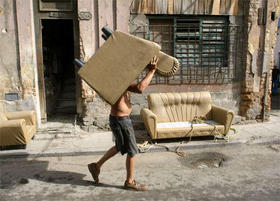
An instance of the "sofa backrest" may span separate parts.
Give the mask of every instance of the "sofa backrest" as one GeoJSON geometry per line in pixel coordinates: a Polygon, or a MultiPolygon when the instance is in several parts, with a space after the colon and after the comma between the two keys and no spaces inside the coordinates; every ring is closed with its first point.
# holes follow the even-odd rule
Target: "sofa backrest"
{"type": "Polygon", "coordinates": [[[0,112],[0,120],[8,120],[5,114],[0,112]]]}
{"type": "Polygon", "coordinates": [[[196,117],[205,117],[210,120],[211,116],[211,96],[209,92],[186,92],[184,93],[153,93],[148,95],[148,106],[151,111],[157,115],[158,122],[175,122],[192,121],[196,117]]]}

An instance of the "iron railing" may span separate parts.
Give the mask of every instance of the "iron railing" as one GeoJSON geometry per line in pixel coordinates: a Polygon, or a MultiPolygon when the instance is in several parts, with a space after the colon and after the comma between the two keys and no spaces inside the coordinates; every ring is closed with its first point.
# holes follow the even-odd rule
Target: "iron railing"
{"type": "MultiPolygon", "coordinates": [[[[157,75],[152,79],[152,84],[218,84],[229,83],[236,79],[237,75],[237,67],[240,66],[242,49],[241,36],[241,27],[226,24],[221,21],[201,20],[177,20],[176,23],[170,20],[162,26],[158,23],[151,23],[147,26],[138,26],[131,34],[135,35],[139,37],[153,41],[159,44],[164,52],[177,58],[180,64],[180,68],[174,76],[170,77],[164,77],[157,75]]],[[[141,80],[145,75],[145,71],[136,79],[141,80]]]]}

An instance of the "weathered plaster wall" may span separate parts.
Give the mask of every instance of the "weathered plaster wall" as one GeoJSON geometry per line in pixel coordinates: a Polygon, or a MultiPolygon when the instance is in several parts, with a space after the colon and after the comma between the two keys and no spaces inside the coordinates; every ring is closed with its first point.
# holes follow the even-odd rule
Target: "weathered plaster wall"
{"type": "Polygon", "coordinates": [[[0,105],[0,111],[6,111],[6,107],[5,94],[8,93],[15,92],[22,96],[22,86],[18,70],[19,61],[17,45],[17,37],[16,33],[17,33],[16,21],[15,8],[14,1],[2,0],[0,2],[0,42],[1,46],[0,51],[0,105]]]}
{"type": "Polygon", "coordinates": [[[35,45],[33,14],[33,0],[12,1],[6,0],[0,0],[0,10],[1,36],[0,41],[1,45],[0,76],[1,85],[0,90],[0,107],[2,111],[36,110],[37,114],[37,121],[40,125],[39,115],[40,117],[37,80],[35,45]],[[12,93],[18,93],[19,99],[15,101],[5,101],[5,93],[12,93]]]}
{"type": "MultiPolygon", "coordinates": [[[[103,38],[101,36],[101,27],[106,26],[113,30],[117,29],[124,32],[128,32],[129,10],[129,1],[125,0],[94,0],[90,1],[86,0],[78,0],[78,13],[82,11],[87,11],[92,14],[92,18],[89,20],[79,20],[80,30],[80,47],[81,53],[80,57],[87,61],[104,42],[103,38]]],[[[86,130],[97,129],[95,128],[109,129],[108,122],[108,118],[110,111],[110,106],[106,103],[96,94],[94,90],[89,87],[84,81],[81,81],[81,92],[80,90],[81,98],[80,97],[81,106],[79,111],[79,115],[82,121],[82,128],[86,130]]]]}
{"type": "Polygon", "coordinates": [[[261,119],[265,120],[269,118],[270,104],[270,94],[271,86],[270,82],[271,76],[271,69],[273,66],[273,47],[274,49],[277,33],[277,21],[279,13],[279,0],[274,1],[260,0],[250,0],[248,6],[248,16],[244,16],[248,21],[248,32],[245,34],[245,38],[248,38],[248,42],[245,77],[244,81],[242,84],[241,100],[240,109],[240,114],[249,120],[252,119],[261,119]],[[265,8],[265,24],[258,23],[260,10],[261,8],[265,8]],[[271,16],[273,11],[275,14],[275,20],[273,21],[271,16]]]}

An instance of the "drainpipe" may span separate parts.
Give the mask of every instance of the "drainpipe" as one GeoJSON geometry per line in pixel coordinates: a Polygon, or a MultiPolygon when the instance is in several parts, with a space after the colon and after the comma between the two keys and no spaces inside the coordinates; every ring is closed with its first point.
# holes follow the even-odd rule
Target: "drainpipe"
{"type": "Polygon", "coordinates": [[[265,42],[266,37],[266,33],[267,27],[266,29],[267,23],[268,3],[268,0],[264,0],[264,4],[263,19],[263,37],[262,42],[263,40],[262,47],[262,73],[265,72],[266,72],[266,80],[264,92],[264,99],[262,109],[262,122],[266,121],[265,120],[265,107],[267,106],[268,100],[268,95],[270,80],[270,68],[268,68],[268,64],[267,59],[269,55],[266,53],[265,42]]]}

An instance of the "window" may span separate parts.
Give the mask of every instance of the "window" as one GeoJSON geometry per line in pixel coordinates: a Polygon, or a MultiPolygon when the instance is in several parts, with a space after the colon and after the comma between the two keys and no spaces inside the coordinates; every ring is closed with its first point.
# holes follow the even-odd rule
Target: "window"
{"type": "Polygon", "coordinates": [[[164,78],[157,76],[154,81],[156,83],[181,84],[188,83],[202,84],[217,83],[224,83],[232,81],[235,77],[236,46],[238,41],[237,32],[238,34],[237,27],[229,27],[228,17],[206,16],[201,17],[199,16],[183,16],[148,16],[148,26],[139,28],[133,33],[138,36],[158,43],[162,47],[162,51],[177,58],[180,63],[180,69],[173,78],[164,78]]]}
{"type": "Polygon", "coordinates": [[[39,10],[42,11],[73,11],[73,0],[39,0],[39,10]]]}

